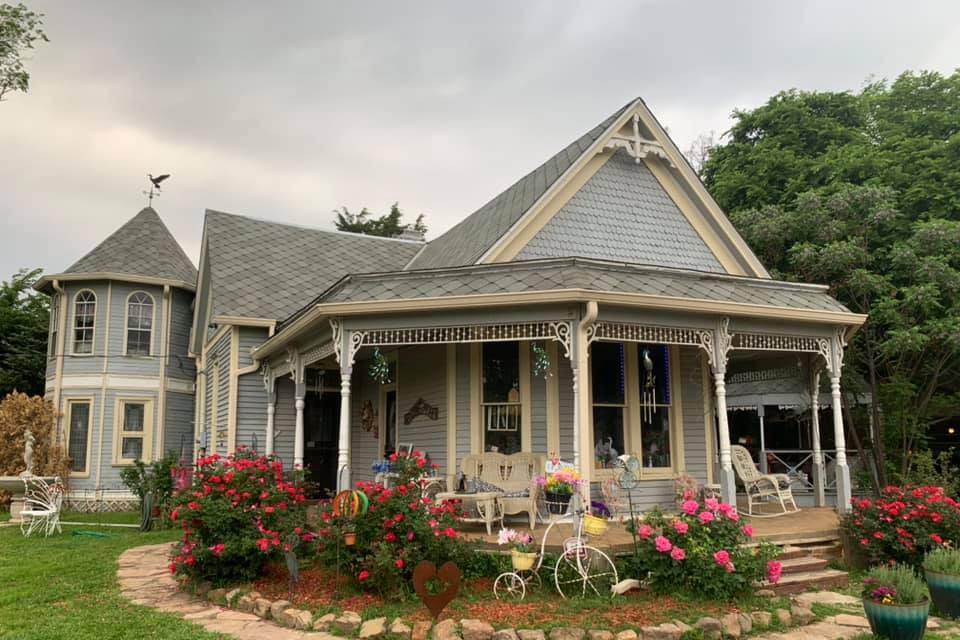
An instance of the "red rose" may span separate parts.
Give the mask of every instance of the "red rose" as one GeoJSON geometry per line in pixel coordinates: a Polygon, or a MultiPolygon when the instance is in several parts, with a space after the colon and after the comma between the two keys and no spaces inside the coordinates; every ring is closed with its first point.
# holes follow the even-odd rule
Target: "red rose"
{"type": "Polygon", "coordinates": [[[404,561],[401,559],[396,559],[395,564],[396,568],[402,570],[404,567],[404,561]]]}
{"type": "Polygon", "coordinates": [[[358,575],[358,581],[362,582],[368,579],[370,574],[367,570],[361,570],[358,575]]]}
{"type": "Polygon", "coordinates": [[[941,537],[935,533],[934,534],[930,534],[930,538],[935,544],[939,545],[943,544],[943,541],[941,537]]]}

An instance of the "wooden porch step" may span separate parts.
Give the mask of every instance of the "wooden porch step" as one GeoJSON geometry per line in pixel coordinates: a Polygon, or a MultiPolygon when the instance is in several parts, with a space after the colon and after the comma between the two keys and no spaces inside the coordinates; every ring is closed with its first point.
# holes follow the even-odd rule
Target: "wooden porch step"
{"type": "Polygon", "coordinates": [[[815,571],[806,571],[795,573],[784,573],[778,583],[770,588],[779,595],[788,595],[800,593],[812,589],[823,590],[847,586],[849,580],[847,572],[833,569],[822,569],[815,571]]]}
{"type": "Polygon", "coordinates": [[[782,563],[782,575],[801,573],[810,573],[826,569],[829,562],[825,559],[815,557],[808,555],[784,559],[781,557],[777,559],[782,563]]]}

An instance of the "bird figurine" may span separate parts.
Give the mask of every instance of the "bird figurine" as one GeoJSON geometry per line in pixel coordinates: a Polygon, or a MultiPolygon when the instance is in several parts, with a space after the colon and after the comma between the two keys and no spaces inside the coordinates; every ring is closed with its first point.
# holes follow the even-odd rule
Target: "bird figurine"
{"type": "Polygon", "coordinates": [[[151,174],[148,173],[148,178],[151,183],[151,188],[147,191],[142,192],[148,196],[148,206],[152,206],[152,201],[155,196],[158,196],[161,191],[161,183],[170,178],[170,174],[162,174],[155,177],[151,174]]]}

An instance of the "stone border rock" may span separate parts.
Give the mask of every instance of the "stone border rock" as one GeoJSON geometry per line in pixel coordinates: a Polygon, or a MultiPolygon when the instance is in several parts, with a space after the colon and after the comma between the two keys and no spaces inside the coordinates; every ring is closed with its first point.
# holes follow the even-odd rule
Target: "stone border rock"
{"type": "MultiPolygon", "coordinates": [[[[513,629],[496,630],[486,621],[465,619],[458,622],[447,618],[435,624],[418,620],[411,626],[398,618],[389,623],[383,618],[363,620],[358,612],[345,611],[338,615],[332,613],[314,619],[309,611],[296,608],[287,600],[270,601],[257,592],[246,592],[240,589],[222,589],[198,588],[195,596],[182,592],[168,570],[169,543],[128,549],[119,558],[118,579],[122,595],[136,604],[148,606],[198,624],[211,632],[227,634],[243,640],[333,640],[356,635],[360,640],[374,639],[389,635],[402,640],[680,640],[684,633],[697,629],[705,639],[738,638],[770,626],[775,616],[780,626],[810,625],[816,618],[809,606],[817,600],[804,600],[802,595],[796,598],[791,610],[779,609],[773,614],[766,611],[755,611],[750,614],[732,613],[719,619],[704,617],[691,626],[679,620],[639,629],[616,632],[575,628],[556,628],[545,634],[543,630],[513,629]]],[[[775,633],[761,636],[756,640],[786,640],[790,634],[775,633]]],[[[810,630],[826,623],[812,624],[810,630]]],[[[844,634],[826,637],[849,637],[844,634]]]]}

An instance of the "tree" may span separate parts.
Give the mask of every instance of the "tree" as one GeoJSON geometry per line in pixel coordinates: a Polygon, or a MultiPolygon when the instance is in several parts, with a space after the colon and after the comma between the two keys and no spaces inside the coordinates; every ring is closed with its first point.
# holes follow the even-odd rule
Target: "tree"
{"type": "Polygon", "coordinates": [[[0,102],[4,99],[5,94],[18,91],[28,92],[30,76],[24,65],[24,55],[26,51],[34,48],[35,43],[49,41],[43,29],[43,14],[30,11],[22,2],[15,5],[0,3],[0,102]]]}
{"type": "Polygon", "coordinates": [[[424,220],[424,215],[420,213],[413,224],[403,224],[402,219],[404,214],[400,209],[398,203],[394,203],[389,213],[373,219],[371,213],[367,208],[363,208],[358,214],[352,214],[345,206],[338,210],[333,210],[336,215],[334,223],[338,230],[385,237],[395,237],[400,235],[404,230],[409,229],[425,234],[427,230],[424,220]]]}
{"type": "Polygon", "coordinates": [[[701,134],[692,142],[690,146],[684,153],[685,157],[698,176],[703,176],[703,170],[709,158],[713,148],[717,146],[715,131],[711,130],[709,133],[701,134]]]}
{"type": "Polygon", "coordinates": [[[47,348],[49,307],[47,297],[37,293],[31,288],[41,274],[39,269],[29,271],[24,269],[19,271],[9,281],[4,281],[0,287],[0,397],[16,390],[32,395],[42,395],[44,389],[47,348]]]}
{"type": "MultiPolygon", "coordinates": [[[[702,173],[707,186],[775,277],[828,284],[833,294],[850,309],[870,316],[847,350],[844,386],[854,387],[862,380],[873,397],[872,417],[881,437],[872,443],[881,482],[909,475],[912,450],[924,448],[928,426],[960,413],[960,71],[946,77],[933,72],[907,73],[890,83],[872,82],[859,92],[781,92],[757,109],[736,112],[727,142],[713,149],[702,173]]],[[[856,441],[860,434],[851,425],[851,434],[856,441]]]]}

